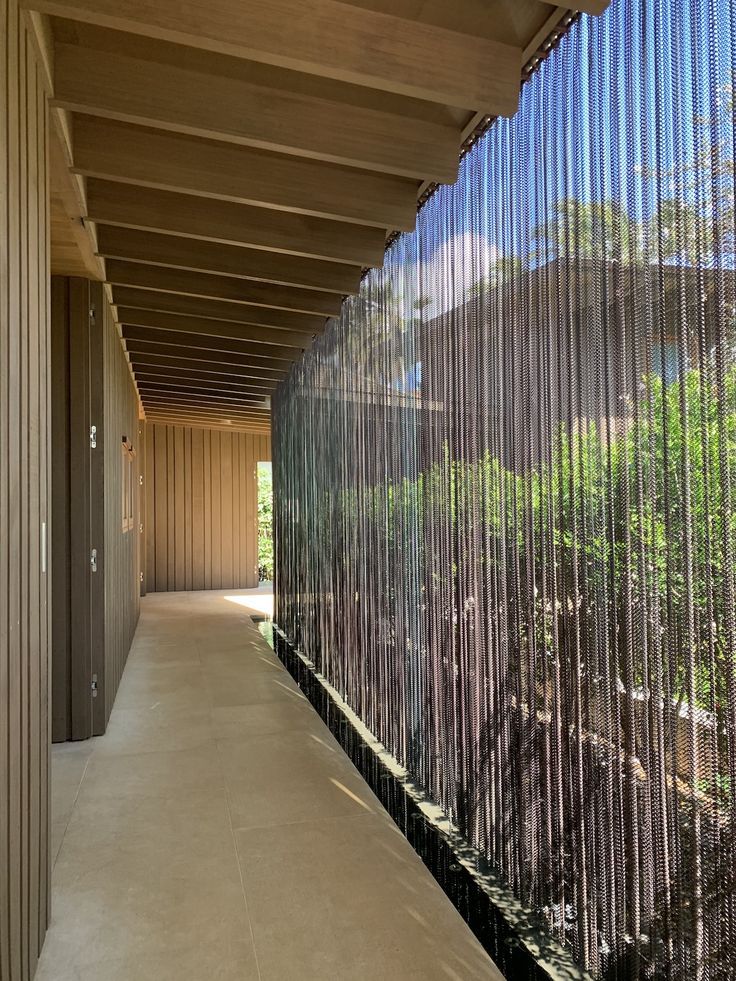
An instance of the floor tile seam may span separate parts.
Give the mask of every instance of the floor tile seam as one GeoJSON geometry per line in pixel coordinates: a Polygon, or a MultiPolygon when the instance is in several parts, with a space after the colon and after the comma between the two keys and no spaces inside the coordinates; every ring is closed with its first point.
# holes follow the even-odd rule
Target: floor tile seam
{"type": "Polygon", "coordinates": [[[248,924],[258,978],[261,981],[262,977],[258,952],[255,939],[255,935],[250,911],[246,886],[243,868],[240,857],[233,821],[230,796],[227,786],[225,797],[233,850],[241,885],[245,912],[248,924]]]}
{"type": "Polygon", "coordinates": [[[172,802],[183,801],[200,794],[207,794],[210,799],[225,800],[227,792],[227,788],[224,784],[204,791],[195,789],[189,790],[167,792],[163,794],[157,793],[134,793],[128,792],[124,794],[116,793],[96,793],[86,798],[81,802],[86,806],[107,802],[115,802],[126,803],[146,801],[172,802]]]}
{"type": "Polygon", "coordinates": [[[77,784],[72,803],[68,810],[66,819],[63,824],[63,830],[60,837],[58,847],[55,853],[52,864],[52,871],[56,864],[61,851],[68,828],[76,807],[83,781],[88,769],[91,758],[95,750],[93,749],[86,758],[82,774],[77,784]]]}
{"type": "Polygon", "coordinates": [[[214,735],[208,738],[206,742],[196,746],[173,749],[156,747],[150,750],[142,749],[138,749],[127,752],[110,752],[109,755],[98,755],[96,759],[108,759],[110,754],[118,758],[126,758],[143,755],[148,756],[155,754],[177,754],[188,753],[206,746],[209,741],[216,743],[216,738],[214,735]]]}
{"type": "MultiPolygon", "coordinates": [[[[133,751],[124,751],[118,752],[114,750],[107,750],[98,757],[99,760],[124,759],[133,756],[142,756],[146,757],[162,751],[154,748],[155,749],[137,749],[133,751]]],[[[215,739],[211,734],[202,738],[202,742],[197,742],[190,746],[186,746],[176,750],[168,750],[162,752],[190,752],[200,749],[215,739]]]]}
{"type": "Polygon", "coordinates": [[[87,799],[80,802],[80,806],[86,809],[104,803],[114,806],[134,803],[139,806],[141,800],[157,802],[157,806],[166,802],[175,805],[179,805],[183,802],[195,803],[199,797],[202,803],[215,802],[220,803],[224,802],[226,797],[226,788],[217,788],[223,792],[214,797],[212,789],[192,790],[181,793],[167,793],[163,795],[136,795],[132,797],[128,794],[108,794],[87,799]]]}

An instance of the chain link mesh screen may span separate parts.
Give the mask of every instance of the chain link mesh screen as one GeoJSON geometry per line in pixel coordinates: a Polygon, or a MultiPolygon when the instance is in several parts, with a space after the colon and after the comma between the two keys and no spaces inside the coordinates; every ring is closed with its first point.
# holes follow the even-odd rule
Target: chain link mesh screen
{"type": "Polygon", "coordinates": [[[734,584],[736,441],[736,245],[734,211],[736,12],[729,0],[616,0],[604,17],[580,20],[524,87],[517,117],[496,123],[464,159],[457,185],[439,190],[422,209],[416,234],[402,236],[276,393],[274,413],[278,623],[521,897],[596,977],[733,978],[736,943],[734,819],[736,812],[736,708],[734,584]]]}

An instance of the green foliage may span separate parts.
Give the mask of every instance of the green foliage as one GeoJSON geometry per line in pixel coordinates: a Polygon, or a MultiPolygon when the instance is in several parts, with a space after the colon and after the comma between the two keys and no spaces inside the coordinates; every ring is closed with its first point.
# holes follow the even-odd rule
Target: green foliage
{"type": "Polygon", "coordinates": [[[451,458],[450,449],[414,481],[387,482],[344,494],[344,516],[365,513],[399,561],[416,534],[435,589],[450,598],[458,565],[436,567],[429,541],[458,542],[457,550],[513,605],[515,635],[510,652],[534,645],[552,661],[579,646],[584,658],[583,675],[593,687],[602,672],[609,671],[630,690],[664,686],[672,703],[689,704],[721,716],[725,710],[729,675],[733,669],[728,606],[733,588],[731,563],[736,545],[736,524],[728,491],[736,479],[736,364],[730,365],[720,388],[713,383],[714,366],[709,359],[668,384],[655,374],[641,379],[635,404],[626,404],[620,417],[606,421],[578,420],[572,433],[560,425],[536,466],[520,473],[487,451],[473,462],[451,458]]]}
{"type": "Polygon", "coordinates": [[[273,580],[274,572],[273,508],[272,475],[272,467],[271,463],[258,462],[257,469],[258,517],[258,556],[259,576],[260,580],[273,580]]]}

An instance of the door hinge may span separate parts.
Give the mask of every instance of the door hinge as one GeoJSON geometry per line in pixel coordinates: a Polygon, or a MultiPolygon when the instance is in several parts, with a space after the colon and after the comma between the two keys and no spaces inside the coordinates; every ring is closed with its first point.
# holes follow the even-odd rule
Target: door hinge
{"type": "Polygon", "coordinates": [[[91,324],[95,326],[96,311],[94,306],[91,306],[89,310],[89,319],[91,324]]]}
{"type": "Polygon", "coordinates": [[[90,564],[91,572],[96,573],[97,571],[97,548],[92,548],[90,555],[90,564]]]}
{"type": "Polygon", "coordinates": [[[144,482],[144,478],[142,474],[140,474],[139,477],[139,482],[140,486],[142,486],[144,482]]]}
{"type": "Polygon", "coordinates": [[[96,698],[98,694],[98,685],[97,674],[93,674],[91,682],[91,694],[92,698],[96,698]]]}
{"type": "Polygon", "coordinates": [[[141,583],[143,583],[144,579],[144,575],[142,571],[141,570],[139,578],[141,583]]]}
{"type": "Polygon", "coordinates": [[[95,449],[97,445],[96,434],[97,436],[97,427],[91,424],[89,433],[90,447],[91,449],[95,449]]]}

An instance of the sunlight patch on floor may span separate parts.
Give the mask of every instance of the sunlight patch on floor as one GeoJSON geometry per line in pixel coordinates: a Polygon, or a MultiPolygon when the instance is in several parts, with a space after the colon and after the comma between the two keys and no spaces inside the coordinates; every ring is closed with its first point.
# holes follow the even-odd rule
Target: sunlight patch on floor
{"type": "Polygon", "coordinates": [[[238,595],[228,595],[223,598],[229,601],[271,617],[273,616],[273,594],[264,592],[238,595]]]}

